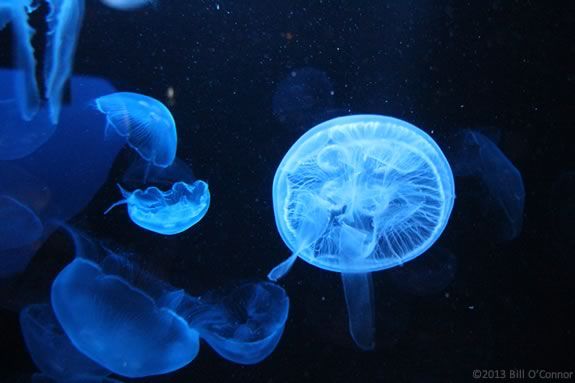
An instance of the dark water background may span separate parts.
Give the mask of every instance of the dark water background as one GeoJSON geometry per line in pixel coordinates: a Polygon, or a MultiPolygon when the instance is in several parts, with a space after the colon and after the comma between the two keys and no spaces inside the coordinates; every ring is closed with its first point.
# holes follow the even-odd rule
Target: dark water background
{"type": "MultiPolygon", "coordinates": [[[[74,72],[108,78],[120,90],[140,92],[169,103],[178,127],[178,156],[190,163],[196,176],[209,182],[213,202],[205,219],[184,234],[168,238],[144,231],[132,224],[122,208],[105,217],[100,213],[119,197],[115,185],[133,157],[127,151],[119,157],[109,179],[93,202],[72,222],[97,237],[112,240],[141,254],[147,268],[194,295],[241,280],[263,279],[269,270],[289,254],[274,226],[271,191],[274,172],[286,151],[303,132],[297,123],[281,121],[273,114],[272,99],[281,80],[300,68],[313,68],[326,74],[333,87],[328,114],[376,113],[402,118],[429,132],[446,151],[451,135],[464,128],[486,129],[499,137],[499,145],[524,176],[526,199],[523,232],[512,242],[497,241],[489,231],[490,221],[466,203],[466,193],[473,193],[473,185],[456,183],[457,198],[450,222],[437,245],[452,252],[453,281],[443,290],[421,296],[399,287],[391,270],[374,273],[378,346],[374,352],[362,352],[350,341],[340,276],[299,262],[281,283],[292,299],[285,334],[274,354],[256,366],[242,366],[228,362],[203,345],[197,358],[187,367],[170,375],[135,380],[143,382],[373,382],[455,382],[471,380],[473,369],[522,369],[575,370],[575,293],[574,194],[573,125],[575,67],[573,38],[575,13],[574,2],[520,1],[233,1],[163,1],[154,9],[128,13],[111,10],[96,1],[88,1],[74,72]],[[166,98],[169,86],[175,90],[173,101],[166,98]]],[[[74,253],[64,235],[55,233],[34,259],[25,278],[19,284],[27,301],[46,296],[51,279],[74,253]]],[[[36,371],[20,336],[17,314],[5,309],[0,312],[0,377],[23,375],[36,371]]],[[[313,110],[303,120],[321,121],[323,112],[313,110]]],[[[9,51],[0,50],[2,65],[10,66],[9,51]]],[[[10,46],[9,32],[0,33],[1,46],[10,46]]]]}

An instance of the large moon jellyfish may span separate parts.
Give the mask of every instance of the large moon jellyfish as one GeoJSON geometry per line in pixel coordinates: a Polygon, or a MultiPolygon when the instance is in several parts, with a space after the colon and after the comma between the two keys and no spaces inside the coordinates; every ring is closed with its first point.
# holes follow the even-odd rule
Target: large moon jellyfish
{"type": "Polygon", "coordinates": [[[177,146],[177,136],[175,122],[169,110],[158,100],[141,94],[125,92],[118,92],[95,99],[95,107],[107,117],[106,132],[112,130],[121,136],[126,138],[130,146],[144,159],[152,165],[160,167],[166,167],[172,164],[175,159],[177,146]]]}
{"type": "Polygon", "coordinates": [[[66,380],[91,378],[100,380],[111,373],[79,352],[72,344],[56,319],[49,304],[36,304],[26,306],[20,313],[20,325],[27,348],[34,362],[42,373],[56,380],[66,380]]]}
{"type": "Polygon", "coordinates": [[[276,222],[281,237],[293,253],[288,259],[273,269],[268,276],[271,280],[276,280],[284,275],[298,257],[320,268],[341,273],[348,311],[350,332],[357,345],[363,349],[372,349],[374,345],[373,302],[371,272],[400,265],[422,254],[438,239],[447,224],[454,202],[454,183],[450,167],[442,152],[430,136],[407,122],[389,117],[370,115],[355,115],[327,121],[306,132],[290,149],[278,167],[273,184],[273,199],[276,222]]]}
{"type": "Polygon", "coordinates": [[[54,280],[51,293],[52,305],[57,318],[71,341],[80,351],[112,372],[129,377],[141,377],[166,373],[176,370],[190,363],[197,355],[199,348],[199,338],[197,332],[189,328],[188,323],[176,314],[165,302],[173,303],[173,299],[165,299],[174,295],[175,289],[143,271],[125,255],[117,254],[79,235],[75,235],[77,258],[63,269],[54,280]]]}
{"type": "MultiPolygon", "coordinates": [[[[39,246],[56,227],[51,221],[66,221],[78,213],[90,202],[106,179],[112,164],[125,142],[121,137],[116,136],[104,137],[101,128],[105,120],[102,116],[96,115],[86,107],[95,97],[115,91],[113,87],[105,80],[82,76],[72,77],[70,84],[71,103],[63,107],[59,125],[50,140],[30,154],[20,159],[8,161],[0,161],[0,194],[18,201],[24,208],[16,210],[0,210],[0,222],[4,222],[8,219],[19,219],[23,222],[33,222],[30,213],[35,214],[43,226],[42,237],[33,245],[5,251],[0,250],[0,276],[22,271],[39,246]],[[8,216],[19,210],[19,217],[8,216]]],[[[11,78],[12,71],[0,70],[0,79],[11,78]]],[[[31,223],[31,228],[38,228],[37,223],[31,223]]]]}
{"type": "Polygon", "coordinates": [[[224,358],[236,363],[247,364],[254,364],[258,363],[270,355],[275,349],[282,335],[288,315],[289,307],[289,300],[284,290],[279,286],[269,283],[247,283],[237,287],[230,293],[222,297],[218,296],[206,299],[214,302],[206,313],[190,320],[190,325],[198,328],[201,336],[210,346],[224,358]]]}
{"type": "Polygon", "coordinates": [[[523,180],[520,172],[498,147],[487,137],[478,131],[466,129],[462,133],[457,143],[452,162],[456,176],[479,178],[484,192],[481,198],[481,203],[491,203],[483,209],[493,215],[490,223],[500,239],[511,240],[517,237],[521,232],[523,221],[523,213],[525,201],[525,190],[523,180]]]}

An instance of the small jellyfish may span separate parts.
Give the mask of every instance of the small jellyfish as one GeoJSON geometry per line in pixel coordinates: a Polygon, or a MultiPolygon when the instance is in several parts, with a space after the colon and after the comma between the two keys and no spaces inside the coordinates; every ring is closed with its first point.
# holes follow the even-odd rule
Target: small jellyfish
{"type": "Polygon", "coordinates": [[[27,246],[40,239],[43,233],[43,225],[36,213],[27,206],[19,201],[7,195],[0,195],[0,253],[7,250],[27,246]]]}
{"type": "Polygon", "coordinates": [[[276,347],[282,335],[288,315],[289,305],[289,300],[283,288],[270,283],[246,283],[235,288],[230,294],[208,298],[201,297],[203,300],[214,301],[208,310],[204,310],[202,314],[187,318],[191,327],[197,328],[202,338],[221,356],[233,362],[243,364],[254,364],[258,363],[270,355],[276,347]]]}
{"type": "Polygon", "coordinates": [[[183,295],[182,290],[177,290],[144,271],[126,255],[118,254],[78,234],[72,232],[76,247],[76,259],[66,266],[53,281],[51,292],[51,301],[55,315],[74,346],[88,357],[116,374],[134,378],[167,373],[185,366],[195,358],[199,350],[199,334],[189,327],[187,322],[174,312],[173,307],[177,306],[183,295]]]}
{"type": "Polygon", "coordinates": [[[281,122],[300,129],[334,116],[333,112],[335,111],[334,104],[334,89],[332,81],[326,73],[320,70],[309,67],[294,69],[282,80],[278,84],[272,99],[272,110],[274,115],[281,122]]]}
{"type": "Polygon", "coordinates": [[[124,204],[128,205],[128,213],[132,221],[144,229],[166,235],[175,235],[187,230],[201,220],[207,212],[210,202],[210,195],[207,183],[199,180],[190,185],[184,182],[175,182],[169,191],[163,191],[154,186],[143,190],[127,191],[118,185],[124,199],[114,204],[106,210],[105,214],[118,205],[124,204]]]}
{"type": "Polygon", "coordinates": [[[134,10],[145,7],[151,5],[156,7],[158,0],[101,0],[102,3],[109,7],[120,10],[129,11],[134,10]]]}
{"type": "Polygon", "coordinates": [[[454,144],[455,149],[451,157],[455,176],[478,178],[481,186],[481,193],[478,197],[482,212],[491,216],[490,225],[490,230],[494,230],[501,240],[512,240],[520,234],[522,228],[525,197],[525,190],[523,180],[520,172],[498,147],[488,138],[478,131],[466,129],[460,134],[459,141],[454,144]]]}
{"type": "Polygon", "coordinates": [[[20,313],[20,324],[26,345],[32,359],[41,372],[57,381],[78,381],[91,378],[97,381],[111,373],[78,351],[72,344],[60,326],[49,304],[36,304],[26,306],[20,313]]]}
{"type": "Polygon", "coordinates": [[[175,159],[177,144],[177,136],[175,122],[170,112],[162,103],[155,99],[144,95],[126,92],[119,92],[97,98],[94,105],[101,113],[105,114],[107,119],[106,132],[112,129],[121,136],[126,138],[130,146],[144,159],[154,166],[161,167],[169,167],[175,159]]]}
{"type": "Polygon", "coordinates": [[[123,187],[118,185],[124,199],[115,203],[105,211],[105,215],[117,205],[126,204],[128,208],[128,214],[133,222],[143,228],[160,234],[169,235],[178,234],[190,228],[202,219],[206,214],[210,204],[210,194],[207,182],[195,180],[191,168],[184,162],[176,158],[173,164],[165,168],[160,168],[150,165],[142,160],[134,162],[123,176],[122,182],[132,185],[137,189],[132,192],[128,191],[123,187]],[[153,182],[154,186],[142,187],[142,176],[147,184],[153,182]]]}
{"type": "Polygon", "coordinates": [[[283,240],[292,252],[292,256],[274,268],[267,277],[275,281],[287,272],[298,257],[317,267],[341,273],[348,312],[350,332],[358,347],[368,350],[374,348],[373,295],[371,272],[395,267],[415,258],[427,250],[439,238],[447,223],[454,203],[454,182],[450,167],[442,152],[433,139],[420,129],[402,120],[377,115],[356,115],[329,120],[309,130],[292,146],[278,167],[273,184],[273,201],[276,224],[283,240]]]}

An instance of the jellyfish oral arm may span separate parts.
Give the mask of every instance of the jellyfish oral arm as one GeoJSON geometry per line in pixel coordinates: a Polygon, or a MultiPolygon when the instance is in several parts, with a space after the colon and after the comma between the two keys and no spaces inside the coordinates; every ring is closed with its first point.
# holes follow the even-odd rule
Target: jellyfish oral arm
{"type": "Polygon", "coordinates": [[[298,256],[296,252],[289,257],[285,260],[273,268],[267,275],[268,279],[275,282],[284,276],[291,268],[298,256]]]}
{"type": "Polygon", "coordinates": [[[373,307],[374,305],[371,273],[342,273],[342,279],[349,320],[349,329],[354,341],[361,349],[366,351],[373,350],[375,346],[374,335],[375,332],[373,307]]]}

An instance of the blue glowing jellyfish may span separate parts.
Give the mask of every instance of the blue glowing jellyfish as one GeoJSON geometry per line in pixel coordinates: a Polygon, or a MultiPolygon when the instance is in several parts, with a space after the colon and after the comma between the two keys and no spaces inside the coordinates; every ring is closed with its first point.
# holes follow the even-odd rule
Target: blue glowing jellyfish
{"type": "Polygon", "coordinates": [[[188,319],[190,326],[197,328],[202,338],[217,352],[224,358],[236,363],[245,364],[254,364],[258,363],[270,355],[276,347],[282,335],[288,315],[289,305],[289,300],[284,290],[279,286],[269,283],[246,283],[235,288],[230,294],[208,298],[202,297],[203,300],[212,301],[211,306],[201,314],[188,319]]]}
{"type": "Polygon", "coordinates": [[[144,159],[152,165],[160,167],[166,167],[172,164],[176,156],[177,136],[175,122],[169,110],[159,101],[150,97],[139,94],[126,92],[119,92],[96,98],[95,103],[96,108],[107,117],[106,133],[111,129],[122,137],[126,137],[129,145],[144,159]]]}
{"type": "Polygon", "coordinates": [[[137,9],[152,5],[153,6],[157,5],[158,0],[101,0],[102,3],[110,7],[115,9],[128,11],[137,9]]]}
{"type": "Polygon", "coordinates": [[[138,189],[132,192],[127,191],[118,185],[124,199],[113,204],[110,208],[106,210],[105,214],[115,207],[121,204],[128,204],[128,213],[132,221],[142,228],[161,234],[168,235],[178,234],[190,228],[202,219],[208,210],[210,202],[210,195],[207,183],[199,180],[190,185],[184,182],[175,182],[169,191],[163,191],[154,186],[142,190],[138,189]]]}
{"type": "Polygon", "coordinates": [[[62,329],[54,315],[49,304],[35,304],[26,306],[20,313],[20,323],[24,339],[28,350],[36,366],[46,375],[56,380],[70,381],[76,379],[92,378],[100,380],[111,373],[79,352],[72,344],[62,329]]]}
{"type": "Polygon", "coordinates": [[[74,234],[77,255],[76,259],[63,269],[54,280],[51,293],[53,310],[64,330],[74,345],[83,353],[101,365],[117,374],[129,377],[140,377],[167,373],[183,367],[195,358],[199,349],[199,338],[197,332],[189,328],[188,323],[175,313],[170,305],[176,305],[183,294],[142,270],[126,256],[117,254],[83,237],[74,234]]]}
{"type": "MultiPolygon", "coordinates": [[[[42,237],[34,245],[5,251],[0,250],[0,276],[22,271],[38,247],[56,227],[50,221],[66,221],[76,215],[90,202],[107,178],[112,164],[125,142],[121,137],[116,136],[104,137],[100,129],[105,120],[103,116],[95,115],[85,106],[96,97],[115,90],[106,80],[89,77],[73,77],[70,83],[71,102],[63,107],[58,128],[47,142],[25,157],[9,161],[0,161],[0,194],[18,201],[25,209],[0,209],[0,222],[17,218],[8,214],[20,213],[20,222],[30,222],[32,229],[39,226],[30,215],[35,213],[43,227],[42,237]]],[[[11,79],[13,71],[0,70],[0,83],[6,78],[11,79]]]]}
{"type": "Polygon", "coordinates": [[[278,167],[273,184],[273,198],[276,223],[281,237],[293,253],[288,259],[273,269],[268,276],[272,281],[284,276],[298,256],[316,267],[341,273],[348,311],[350,332],[357,345],[363,349],[372,349],[374,345],[373,306],[371,272],[400,265],[422,254],[437,240],[446,226],[454,202],[454,181],[448,162],[435,142],[425,133],[411,124],[394,118],[371,115],[355,115],[327,121],[306,132],[290,149],[278,167]]]}
{"type": "Polygon", "coordinates": [[[484,191],[479,198],[479,203],[483,205],[482,210],[491,216],[490,224],[500,238],[504,240],[512,240],[520,234],[522,228],[525,197],[525,190],[521,173],[497,146],[487,137],[478,131],[466,129],[462,132],[460,141],[455,145],[456,149],[452,160],[454,171],[457,176],[478,178],[484,191]]]}

